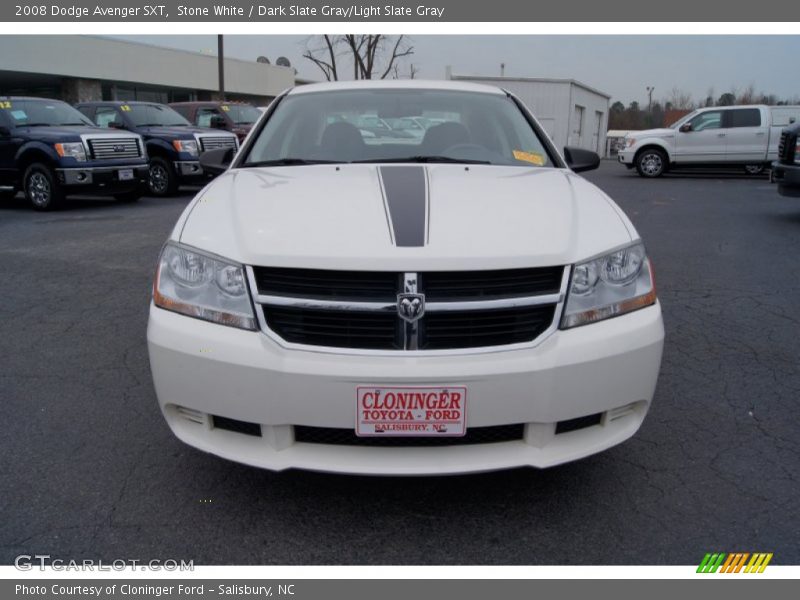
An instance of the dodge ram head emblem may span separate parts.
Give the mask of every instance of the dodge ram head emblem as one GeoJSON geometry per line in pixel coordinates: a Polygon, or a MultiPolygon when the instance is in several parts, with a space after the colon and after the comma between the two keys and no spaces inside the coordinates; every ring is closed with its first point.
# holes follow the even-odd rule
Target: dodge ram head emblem
{"type": "Polygon", "coordinates": [[[397,308],[399,317],[407,322],[411,323],[416,321],[424,315],[425,307],[425,294],[407,293],[398,294],[397,308]]]}

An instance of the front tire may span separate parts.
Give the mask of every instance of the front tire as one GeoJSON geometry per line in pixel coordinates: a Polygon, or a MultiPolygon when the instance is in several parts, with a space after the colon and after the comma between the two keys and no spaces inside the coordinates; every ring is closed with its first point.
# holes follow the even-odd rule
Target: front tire
{"type": "Polygon", "coordinates": [[[158,157],[150,158],[148,180],[148,188],[151,195],[158,197],[166,197],[174,195],[178,189],[178,178],[171,164],[162,158],[158,157]]]}
{"type": "Polygon", "coordinates": [[[25,196],[35,210],[48,211],[57,209],[63,201],[64,195],[62,188],[56,181],[53,172],[47,165],[40,163],[32,163],[26,170],[24,176],[24,188],[25,196]]]}
{"type": "Polygon", "coordinates": [[[663,151],[654,148],[652,149],[646,149],[642,151],[636,156],[635,161],[636,170],[640,176],[648,178],[654,178],[663,175],[667,168],[667,156],[663,151]]]}

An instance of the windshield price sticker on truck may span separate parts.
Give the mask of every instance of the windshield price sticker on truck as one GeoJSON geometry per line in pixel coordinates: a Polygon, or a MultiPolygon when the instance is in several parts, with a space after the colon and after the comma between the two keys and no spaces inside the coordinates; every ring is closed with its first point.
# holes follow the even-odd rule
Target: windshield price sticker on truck
{"type": "Polygon", "coordinates": [[[466,432],[466,411],[467,391],[465,387],[357,387],[356,435],[361,436],[463,436],[466,432]]]}

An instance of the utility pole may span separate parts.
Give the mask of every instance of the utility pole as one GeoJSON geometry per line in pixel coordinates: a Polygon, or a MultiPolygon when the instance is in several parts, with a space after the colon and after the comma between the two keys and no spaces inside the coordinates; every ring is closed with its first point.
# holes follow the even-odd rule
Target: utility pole
{"type": "Polygon", "coordinates": [[[224,67],[224,54],[223,35],[221,34],[217,36],[218,40],[218,72],[220,101],[225,101],[224,67]]]}
{"type": "Polygon", "coordinates": [[[652,86],[647,86],[646,89],[648,93],[648,112],[652,113],[652,94],[655,88],[652,86]]]}
{"type": "Polygon", "coordinates": [[[500,65],[501,77],[505,76],[504,75],[505,67],[505,63],[501,63],[500,65]]]}

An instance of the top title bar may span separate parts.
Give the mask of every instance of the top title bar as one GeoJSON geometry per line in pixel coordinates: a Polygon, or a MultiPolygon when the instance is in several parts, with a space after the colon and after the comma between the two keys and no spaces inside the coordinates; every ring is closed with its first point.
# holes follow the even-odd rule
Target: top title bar
{"type": "Polygon", "coordinates": [[[719,0],[673,0],[656,8],[639,0],[613,0],[606,2],[579,0],[567,3],[541,2],[523,2],[519,0],[406,0],[353,2],[330,0],[307,0],[296,3],[237,0],[218,2],[211,0],[153,0],[149,3],[135,0],[60,0],[45,2],[22,2],[0,4],[0,22],[323,22],[651,22],[659,19],[670,22],[753,22],[800,21],[800,3],[787,3],[783,0],[762,0],[756,12],[751,4],[723,2],[719,0]]]}

